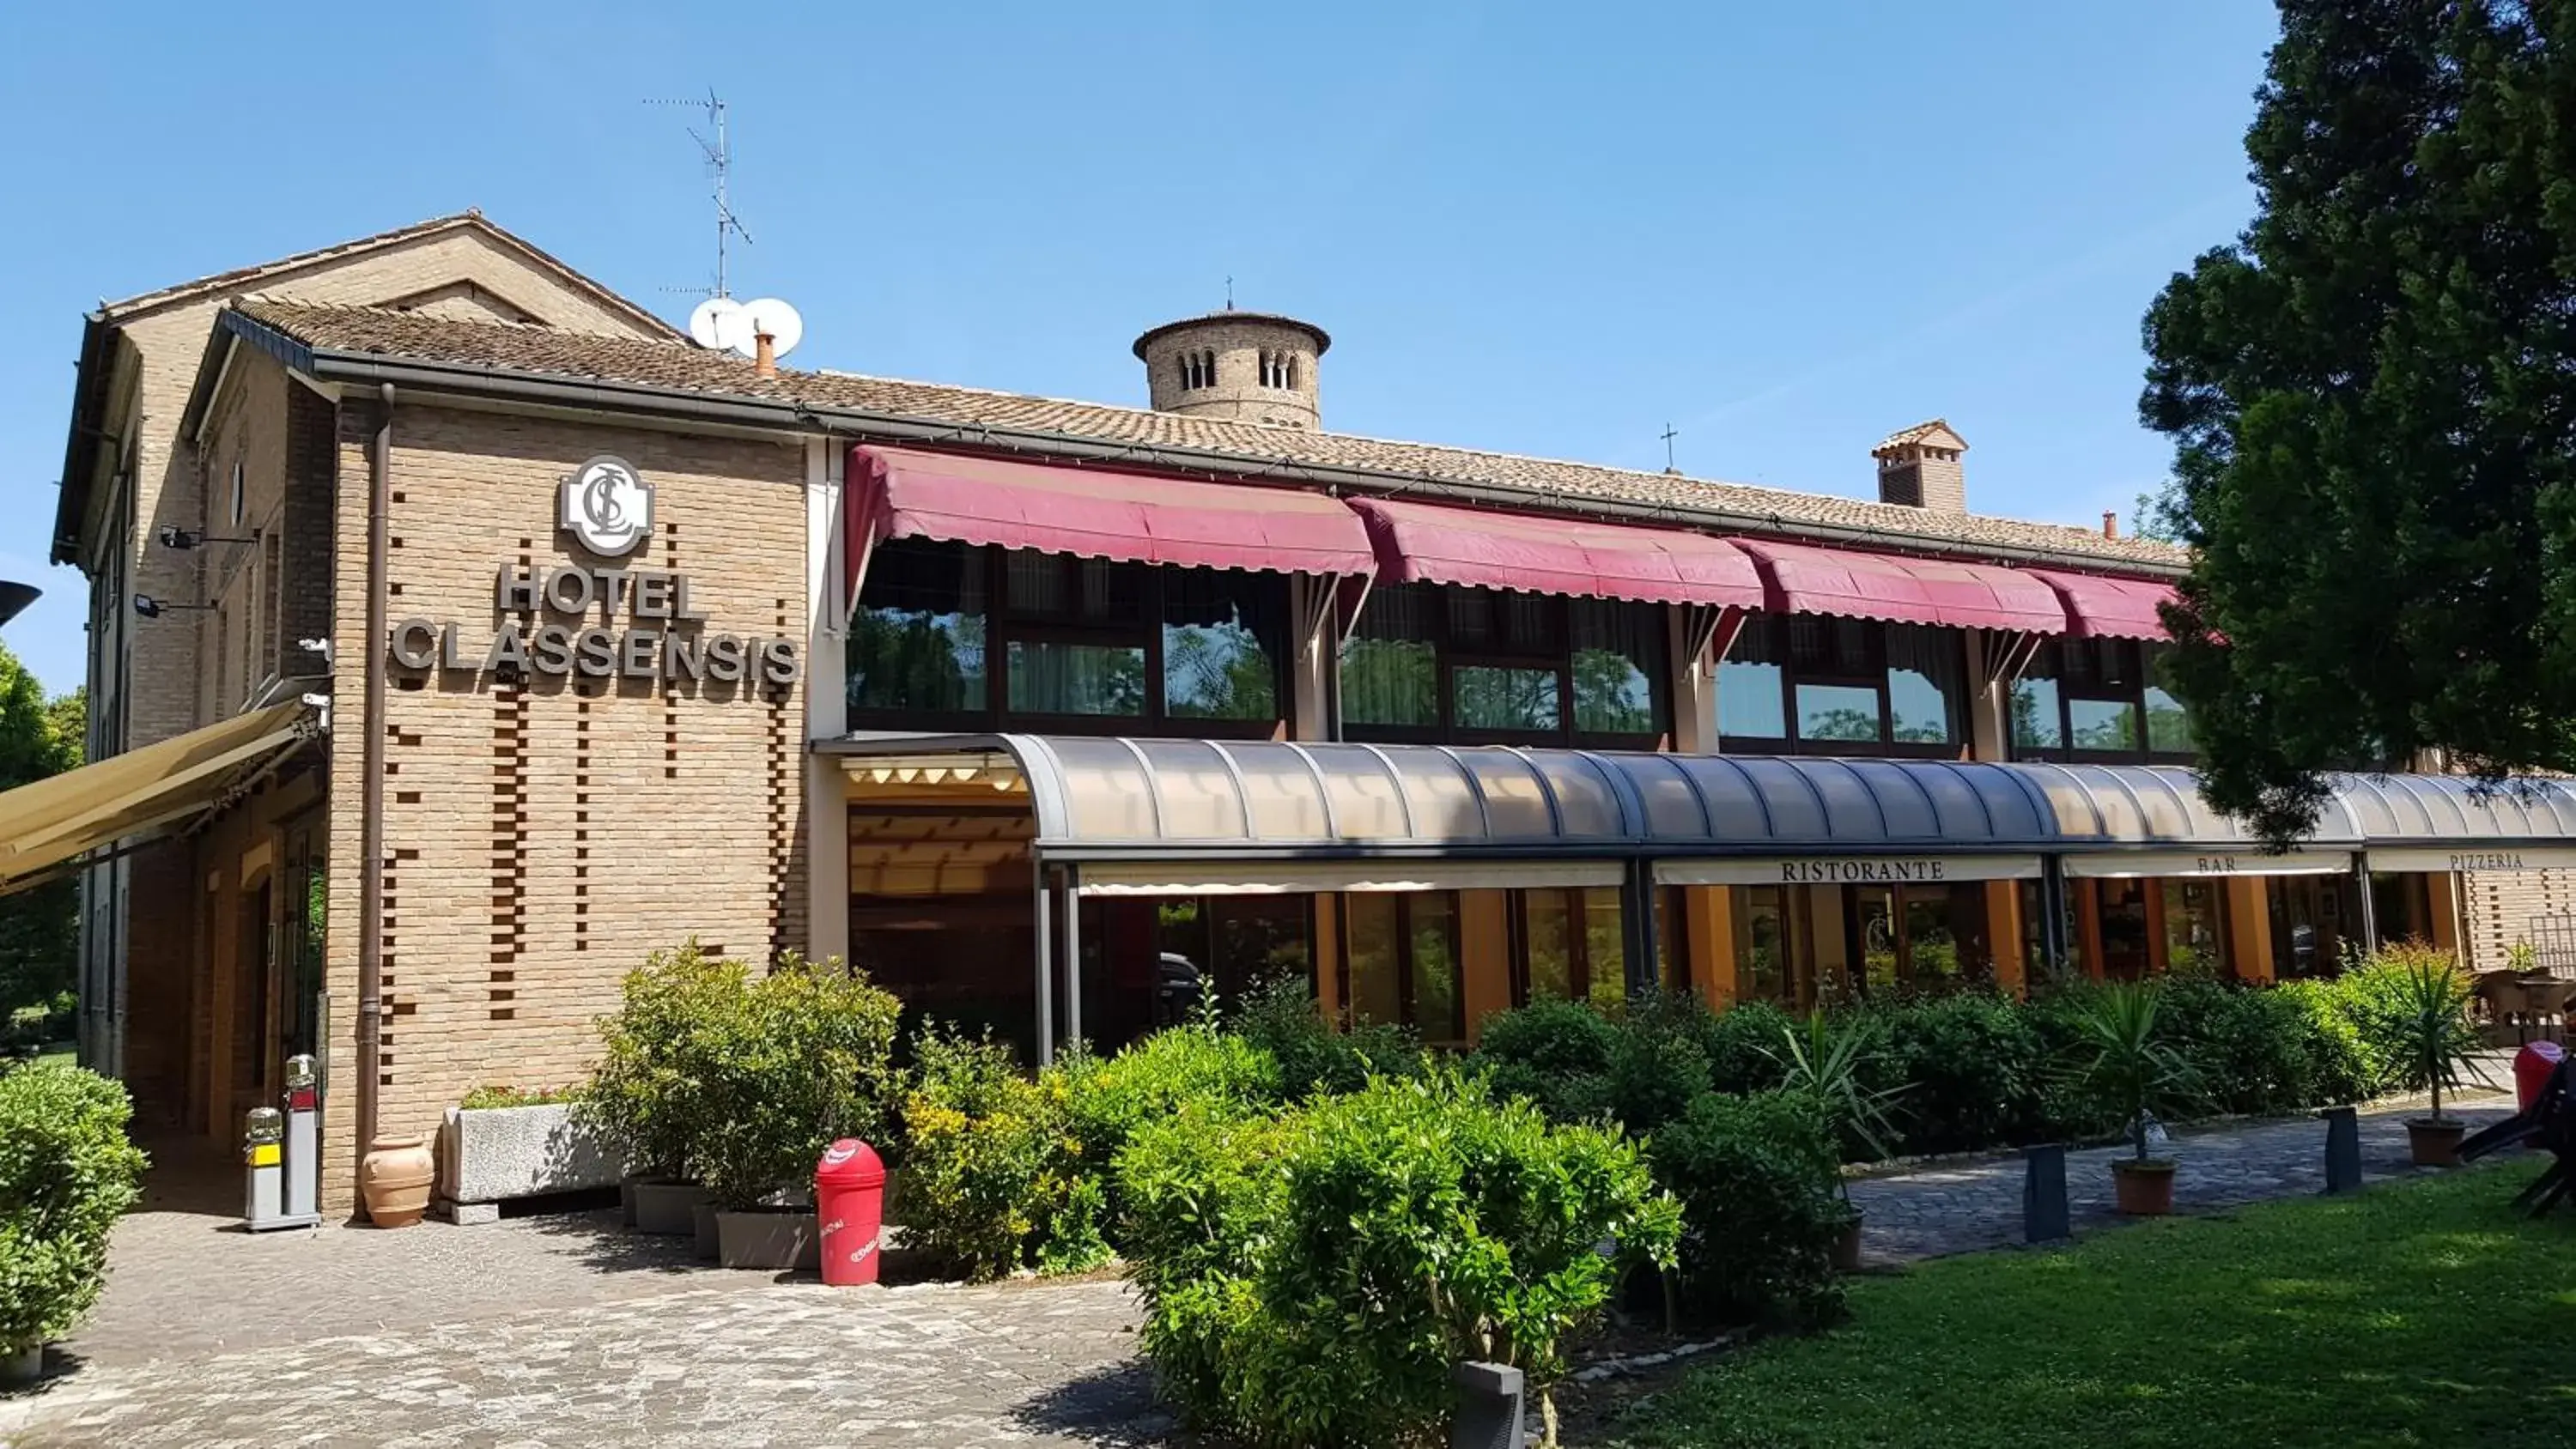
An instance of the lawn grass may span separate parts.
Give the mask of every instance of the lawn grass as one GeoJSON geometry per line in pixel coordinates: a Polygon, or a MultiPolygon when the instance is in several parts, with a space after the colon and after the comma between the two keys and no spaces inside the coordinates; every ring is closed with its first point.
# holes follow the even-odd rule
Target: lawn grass
{"type": "Polygon", "coordinates": [[[1826,1335],[1768,1342],[1697,1372],[1626,1419],[1613,1441],[1632,1446],[1943,1446],[1947,1449],[2110,1446],[2555,1446],[2576,1443],[2576,1212],[2525,1222],[2507,1203],[2539,1166],[2520,1163],[2374,1189],[2355,1197],[2271,1202],[2221,1218],[2177,1219],[2119,1229],[2062,1250],[1963,1256],[1855,1287],[1850,1324],[1826,1335]]]}

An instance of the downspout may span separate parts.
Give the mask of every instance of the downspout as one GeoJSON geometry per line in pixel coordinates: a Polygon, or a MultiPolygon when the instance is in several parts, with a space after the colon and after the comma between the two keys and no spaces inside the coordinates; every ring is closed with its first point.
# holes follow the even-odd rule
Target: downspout
{"type": "Polygon", "coordinates": [[[378,389],[383,411],[370,449],[365,622],[361,647],[364,690],[362,710],[360,888],[357,1012],[356,1025],[355,1167],[372,1150],[379,1123],[381,1048],[385,737],[387,704],[384,655],[387,632],[390,475],[395,387],[386,382],[378,389]]]}

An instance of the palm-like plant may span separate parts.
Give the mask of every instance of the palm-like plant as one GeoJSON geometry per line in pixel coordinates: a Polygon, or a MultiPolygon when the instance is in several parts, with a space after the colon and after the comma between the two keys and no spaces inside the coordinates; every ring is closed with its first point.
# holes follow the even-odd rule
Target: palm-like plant
{"type": "Polygon", "coordinates": [[[1896,1132],[1888,1110],[1905,1088],[1871,1088],[1863,1080],[1864,1070],[1880,1047],[1877,1027],[1858,1018],[1840,1028],[1821,1010],[1810,1012],[1802,1023],[1782,1029],[1782,1047],[1765,1051],[1783,1073],[1780,1090],[1812,1100],[1825,1117],[1837,1141],[1849,1134],[1876,1157],[1888,1157],[1896,1132]]]}
{"type": "Polygon", "coordinates": [[[2154,983],[2111,983],[2089,994],[2074,1016],[2078,1044],[2069,1071],[2075,1082],[2107,1099],[2124,1114],[2138,1163],[2149,1161],[2147,1124],[2157,1107],[2185,1105],[2194,1095],[2192,1068],[2164,1037],[2160,1020],[2161,990],[2154,983]]]}
{"type": "Polygon", "coordinates": [[[2474,1038],[2466,1026],[2472,986],[2449,955],[2424,949],[2399,952],[2401,964],[2395,996],[2395,1046],[2407,1066],[2407,1078],[2426,1082],[2431,1096],[2429,1121],[2446,1121],[2442,1097],[2446,1088],[2456,1093],[2462,1088],[2461,1065],[2474,1065],[2474,1038]]]}

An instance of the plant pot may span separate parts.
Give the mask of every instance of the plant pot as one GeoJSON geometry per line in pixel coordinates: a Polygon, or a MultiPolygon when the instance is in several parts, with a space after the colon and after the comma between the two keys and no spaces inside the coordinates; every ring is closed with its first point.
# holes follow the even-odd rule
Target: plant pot
{"type": "Polygon", "coordinates": [[[641,1233],[670,1236],[693,1236],[695,1232],[694,1207],[707,1199],[707,1190],[697,1184],[659,1179],[638,1180],[635,1186],[636,1230],[641,1233]]]}
{"type": "Polygon", "coordinates": [[[370,1223],[379,1228],[398,1228],[417,1224],[426,1212],[437,1170],[434,1157],[423,1136],[379,1136],[360,1164],[361,1197],[370,1223]]]}
{"type": "Polygon", "coordinates": [[[719,1241],[718,1261],[725,1268],[820,1271],[819,1223],[811,1209],[757,1209],[748,1211],[720,1210],[714,1213],[719,1241]]]}
{"type": "Polygon", "coordinates": [[[2434,1167],[2455,1167],[2459,1161],[2459,1148],[2467,1129],[2467,1123],[2456,1119],[2412,1118],[2406,1122],[2412,1162],[2417,1166],[2434,1167]]]}
{"type": "Polygon", "coordinates": [[[2117,1210],[2123,1214],[2137,1216],[2163,1216],[2172,1212],[2176,1164],[2168,1160],[2121,1159],[2112,1164],[2117,1210]]]}
{"type": "Polygon", "coordinates": [[[716,1208],[711,1199],[702,1199],[692,1205],[692,1217],[695,1257],[702,1261],[718,1261],[720,1254],[720,1235],[716,1220],[716,1208]]]}
{"type": "Polygon", "coordinates": [[[486,1203],[605,1187],[619,1178],[618,1164],[612,1151],[563,1102],[518,1107],[447,1111],[437,1142],[440,1198],[459,1203],[486,1203]]]}
{"type": "Polygon", "coordinates": [[[1849,1273],[1858,1271],[1861,1266],[1861,1250],[1864,1215],[1855,1208],[1833,1242],[1831,1250],[1831,1266],[1836,1272],[1849,1273]]]}
{"type": "Polygon", "coordinates": [[[21,1386],[35,1382],[42,1377],[45,1353],[45,1346],[41,1343],[16,1351],[0,1351],[0,1386],[21,1386]]]}

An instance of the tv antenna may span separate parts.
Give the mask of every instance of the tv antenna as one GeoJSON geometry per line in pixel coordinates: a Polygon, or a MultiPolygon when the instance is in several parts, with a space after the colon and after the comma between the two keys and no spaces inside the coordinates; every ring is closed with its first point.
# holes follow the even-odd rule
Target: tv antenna
{"type": "Polygon", "coordinates": [[[728,252],[730,239],[738,236],[744,244],[754,244],[754,239],[730,207],[728,193],[730,152],[727,123],[727,104],[711,87],[703,99],[646,99],[646,105],[690,107],[704,111],[712,140],[693,126],[687,130],[703,152],[712,183],[712,197],[716,222],[716,272],[712,296],[719,299],[729,298],[728,252]]]}

